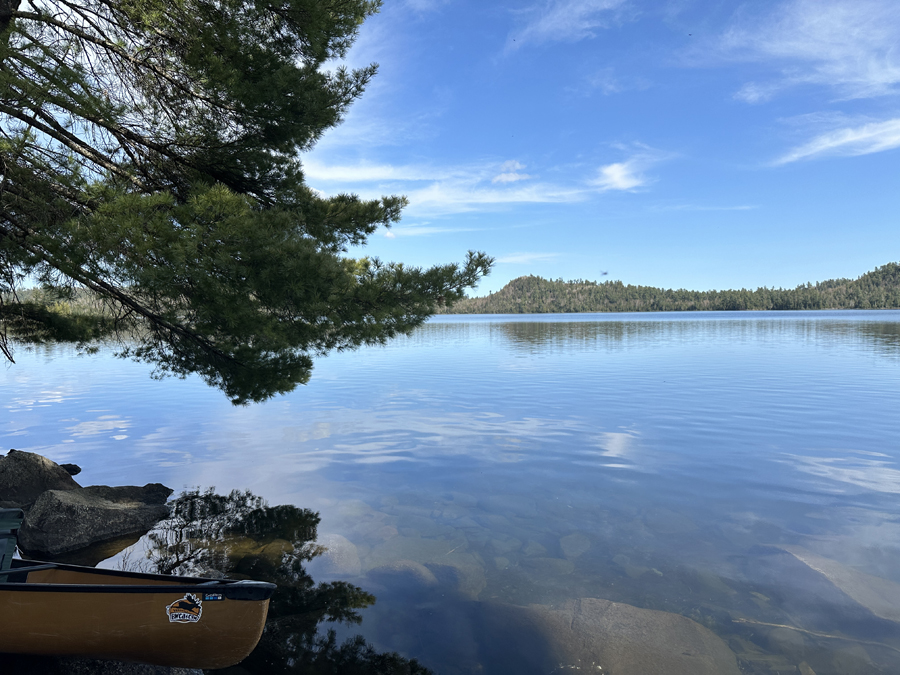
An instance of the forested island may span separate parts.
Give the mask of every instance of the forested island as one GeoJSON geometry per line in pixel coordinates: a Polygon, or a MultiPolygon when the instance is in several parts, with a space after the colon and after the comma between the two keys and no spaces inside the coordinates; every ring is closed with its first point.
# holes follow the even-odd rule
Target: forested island
{"type": "Polygon", "coordinates": [[[849,309],[879,309],[900,308],[900,263],[889,263],[854,279],[836,279],[802,285],[792,289],[759,287],[755,290],[694,291],[682,289],[676,290],[626,284],[620,281],[597,282],[581,280],[549,280],[536,276],[525,276],[514,279],[498,292],[482,297],[464,299],[442,312],[456,314],[622,312],[665,311],[786,310],[849,309]]]}

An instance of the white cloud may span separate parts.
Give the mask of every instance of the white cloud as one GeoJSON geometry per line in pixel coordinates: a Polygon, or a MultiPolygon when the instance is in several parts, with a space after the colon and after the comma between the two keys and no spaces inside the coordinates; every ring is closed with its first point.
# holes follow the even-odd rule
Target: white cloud
{"type": "MultiPolygon", "coordinates": [[[[627,160],[602,166],[598,169],[597,176],[588,183],[600,192],[613,191],[631,191],[651,183],[653,179],[646,176],[643,172],[651,166],[663,160],[671,158],[671,154],[662,152],[641,144],[634,144],[637,149],[627,160]]],[[[628,149],[628,146],[616,146],[622,150],[628,149]]]]}
{"type": "Polygon", "coordinates": [[[548,262],[558,257],[559,253],[537,252],[519,252],[496,258],[496,262],[500,264],[529,264],[537,262],[548,262]]]}
{"type": "Polygon", "coordinates": [[[630,74],[624,76],[618,75],[612,67],[603,67],[583,77],[577,85],[569,86],[565,88],[567,92],[579,96],[589,96],[598,92],[604,96],[608,96],[628,91],[646,90],[652,86],[652,82],[648,79],[630,74]]]}
{"type": "Polygon", "coordinates": [[[605,95],[622,92],[623,88],[621,81],[615,76],[612,68],[605,68],[596,72],[589,79],[589,85],[591,89],[599,90],[605,95]]]}
{"type": "MultiPolygon", "coordinates": [[[[516,160],[444,167],[408,165],[398,166],[387,164],[327,165],[310,161],[304,166],[310,183],[319,182],[314,187],[325,194],[350,191],[368,199],[378,198],[385,194],[405,194],[409,200],[409,205],[404,212],[406,216],[425,217],[475,211],[515,204],[547,204],[580,202],[607,190],[633,190],[652,181],[642,173],[646,168],[668,156],[640,144],[630,158],[625,161],[601,167],[597,177],[592,180],[576,179],[568,182],[554,183],[532,180],[535,176],[521,172],[526,166],[516,160]]],[[[387,237],[438,232],[437,230],[417,229],[415,233],[394,228],[387,237]]]]}
{"type": "Polygon", "coordinates": [[[685,204],[663,206],[658,210],[671,211],[693,211],[704,212],[727,211],[746,211],[758,209],[758,205],[717,206],[685,204]]]}
{"type": "Polygon", "coordinates": [[[406,5],[412,9],[421,12],[433,11],[449,2],[449,0],[406,0],[406,5]]]}
{"type": "MultiPolygon", "coordinates": [[[[583,188],[533,182],[527,185],[510,185],[534,177],[520,172],[526,166],[513,159],[502,164],[492,163],[445,167],[407,165],[397,166],[385,164],[327,165],[308,160],[304,166],[308,180],[321,183],[315,187],[326,194],[349,190],[367,198],[377,198],[387,193],[403,193],[409,198],[410,205],[405,211],[406,215],[427,216],[472,211],[489,206],[522,203],[561,203],[583,200],[588,194],[583,188]]],[[[400,236],[400,231],[394,227],[393,236],[400,236]]]]}
{"type": "Polygon", "coordinates": [[[397,229],[398,236],[425,236],[434,234],[466,232],[475,231],[475,228],[462,228],[440,227],[403,227],[397,229]]]}
{"type": "Polygon", "coordinates": [[[453,180],[435,182],[427,187],[406,192],[410,202],[407,213],[418,215],[428,215],[467,212],[490,206],[527,203],[563,203],[583,200],[586,196],[583,190],[547,184],[535,184],[513,188],[491,188],[483,187],[472,181],[453,180]]]}
{"type": "Polygon", "coordinates": [[[842,98],[864,98],[896,92],[900,82],[900,4],[894,0],[789,0],[768,16],[743,21],[724,34],[719,45],[720,54],[728,58],[768,63],[779,71],[773,81],[748,83],[734,95],[749,102],[758,102],[770,98],[781,89],[802,84],[813,84],[835,88],[842,98]]]}
{"type": "Polygon", "coordinates": [[[518,173],[526,166],[515,160],[511,160],[501,164],[501,173],[492,178],[492,183],[509,183],[532,178],[530,174],[518,173]]]}
{"type": "Polygon", "coordinates": [[[532,175],[513,172],[500,173],[492,179],[492,183],[509,183],[532,178],[532,175]]]}
{"type": "Polygon", "coordinates": [[[764,102],[774,97],[774,95],[784,88],[784,85],[771,83],[767,84],[763,84],[751,82],[746,84],[734,94],[734,98],[745,101],[752,104],[764,102]]]}
{"type": "Polygon", "coordinates": [[[304,162],[304,172],[309,180],[318,181],[349,182],[419,181],[426,181],[444,179],[465,173],[465,169],[449,170],[436,168],[428,166],[377,164],[364,163],[353,165],[327,165],[309,159],[304,162]]]}
{"type": "Polygon", "coordinates": [[[615,163],[600,167],[597,178],[591,182],[601,191],[616,190],[631,190],[646,184],[646,179],[640,174],[638,164],[634,159],[625,162],[615,163]]]}
{"type": "Polygon", "coordinates": [[[596,29],[607,27],[610,12],[624,4],[625,0],[550,0],[541,7],[535,7],[528,13],[534,16],[521,30],[512,34],[507,43],[507,49],[515,49],[529,42],[538,43],[557,41],[577,41],[594,36],[596,29]]]}
{"type": "Polygon", "coordinates": [[[900,117],[886,121],[866,124],[861,126],[842,128],[818,135],[808,142],[795,148],[777,160],[774,164],[784,164],[804,159],[825,155],[859,156],[892,149],[900,147],[900,117]]]}

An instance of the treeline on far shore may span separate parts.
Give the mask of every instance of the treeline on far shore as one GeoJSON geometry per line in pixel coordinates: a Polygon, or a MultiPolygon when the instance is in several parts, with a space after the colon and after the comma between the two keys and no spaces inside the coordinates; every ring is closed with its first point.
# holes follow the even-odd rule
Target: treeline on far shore
{"type": "Polygon", "coordinates": [[[484,297],[463,299],[442,313],[464,314],[677,311],[866,309],[900,308],[900,263],[890,263],[854,279],[837,279],[801,285],[793,289],[769,288],[711,291],[676,290],[626,284],[619,281],[606,282],[549,280],[535,276],[524,276],[513,280],[499,291],[484,297]]]}

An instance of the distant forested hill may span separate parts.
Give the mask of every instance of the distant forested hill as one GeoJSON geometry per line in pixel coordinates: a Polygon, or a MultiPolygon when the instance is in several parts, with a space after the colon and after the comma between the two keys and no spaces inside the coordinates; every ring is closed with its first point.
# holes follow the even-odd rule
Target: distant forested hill
{"type": "Polygon", "coordinates": [[[626,285],[619,281],[604,282],[548,280],[534,276],[516,278],[498,292],[484,297],[463,299],[445,313],[544,313],[728,310],[780,310],[900,308],[900,263],[890,263],[854,279],[838,279],[799,286],[793,289],[760,288],[753,290],[698,291],[662,289],[653,287],[626,285]]]}

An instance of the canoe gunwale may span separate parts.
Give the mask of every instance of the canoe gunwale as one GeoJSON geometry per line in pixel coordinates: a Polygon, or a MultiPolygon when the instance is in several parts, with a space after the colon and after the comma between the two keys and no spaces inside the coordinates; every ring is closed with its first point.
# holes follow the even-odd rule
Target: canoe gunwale
{"type": "Polygon", "coordinates": [[[13,561],[11,568],[1,576],[7,577],[6,581],[0,581],[0,594],[6,591],[24,592],[99,593],[135,593],[148,594],[217,593],[231,600],[261,601],[270,598],[276,589],[276,585],[268,582],[247,580],[215,579],[111,570],[73,565],[17,560],[13,561]],[[98,583],[66,583],[28,582],[26,578],[13,580],[18,575],[26,577],[29,572],[52,569],[84,573],[99,577],[98,583]],[[134,580],[133,584],[102,584],[103,576],[134,580]],[[153,584],[141,583],[141,581],[166,582],[153,584]]]}

